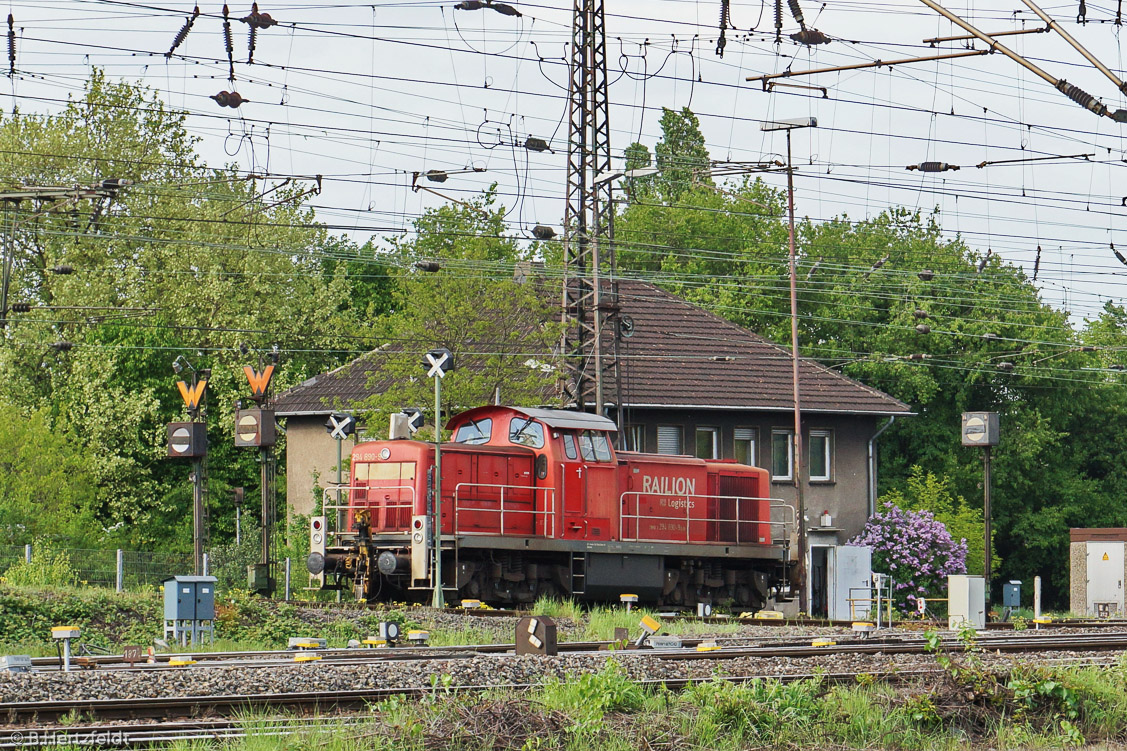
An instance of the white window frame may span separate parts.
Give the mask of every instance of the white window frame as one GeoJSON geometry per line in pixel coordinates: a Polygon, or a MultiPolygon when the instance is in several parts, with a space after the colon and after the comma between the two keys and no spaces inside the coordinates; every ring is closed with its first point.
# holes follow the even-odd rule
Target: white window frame
{"type": "Polygon", "coordinates": [[[720,458],[720,431],[719,427],[707,426],[696,426],[694,436],[694,454],[699,458],[710,460],[714,460],[720,458]],[[698,442],[702,433],[711,435],[711,456],[702,456],[696,453],[698,449],[698,442]]]}
{"type": "Polygon", "coordinates": [[[794,481],[794,434],[793,430],[787,429],[772,429],[771,454],[771,464],[770,469],[772,476],[772,481],[794,481]],[[787,440],[785,441],[788,467],[785,475],[775,475],[776,439],[779,436],[785,436],[787,440]]]}
{"type": "Polygon", "coordinates": [[[626,435],[628,444],[625,450],[640,452],[645,452],[645,425],[641,424],[635,424],[626,426],[626,435]]]}
{"type": "Polygon", "coordinates": [[[748,462],[751,466],[759,466],[758,461],[759,461],[757,452],[758,446],[758,429],[747,427],[735,427],[733,430],[733,458],[739,461],[737,446],[740,442],[745,442],[749,443],[748,462]],[[746,437],[741,437],[742,432],[746,437]]]}
{"type": "Polygon", "coordinates": [[[811,429],[809,433],[809,462],[808,466],[810,473],[809,482],[830,482],[833,478],[833,431],[828,429],[811,429]],[[825,465],[825,473],[821,475],[813,475],[815,438],[824,438],[823,457],[825,465]]]}
{"type": "Polygon", "coordinates": [[[657,425],[657,453],[667,455],[683,455],[684,451],[684,430],[682,425],[657,425]],[[666,433],[665,438],[669,438],[671,434],[670,431],[675,431],[677,448],[675,452],[662,451],[663,436],[663,432],[666,433]]]}

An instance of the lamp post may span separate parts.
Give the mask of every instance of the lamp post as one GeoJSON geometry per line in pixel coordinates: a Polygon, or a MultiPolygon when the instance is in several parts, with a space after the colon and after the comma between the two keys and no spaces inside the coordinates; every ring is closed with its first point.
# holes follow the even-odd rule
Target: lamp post
{"type": "Polygon", "coordinates": [[[764,122],[761,126],[761,131],[770,132],[782,130],[786,135],[787,153],[788,245],[789,270],[794,418],[794,478],[796,493],[798,536],[798,561],[796,575],[799,592],[800,609],[809,613],[807,578],[807,550],[804,491],[802,482],[803,450],[801,419],[801,403],[799,383],[799,353],[798,334],[794,199],[792,153],[791,149],[792,131],[796,129],[817,127],[816,117],[801,118],[764,122]]]}

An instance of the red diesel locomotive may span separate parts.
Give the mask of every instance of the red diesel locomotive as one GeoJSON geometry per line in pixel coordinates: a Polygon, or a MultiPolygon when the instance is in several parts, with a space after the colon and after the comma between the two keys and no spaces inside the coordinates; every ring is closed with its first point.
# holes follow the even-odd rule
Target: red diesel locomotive
{"type": "MultiPolygon", "coordinates": [[[[614,451],[611,439],[615,423],[601,416],[561,410],[490,406],[464,412],[449,420],[452,442],[442,444],[440,453],[441,579],[446,600],[472,598],[499,604],[529,603],[544,594],[591,600],[616,600],[621,593],[637,593],[643,601],[672,606],[719,602],[753,610],[783,591],[792,564],[793,508],[768,497],[769,479],[766,470],[729,461],[614,451]]],[[[325,517],[314,517],[308,570],[327,588],[351,588],[358,598],[374,601],[427,599],[433,590],[435,565],[434,500],[435,444],[396,438],[362,443],[353,448],[347,502],[333,507],[334,488],[326,492],[325,517]],[[325,530],[329,520],[337,520],[336,531],[325,530]]]]}

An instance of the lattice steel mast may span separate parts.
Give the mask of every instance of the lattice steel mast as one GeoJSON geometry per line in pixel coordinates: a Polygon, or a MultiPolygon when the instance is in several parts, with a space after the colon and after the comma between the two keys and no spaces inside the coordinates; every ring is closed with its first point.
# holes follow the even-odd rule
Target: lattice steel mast
{"type": "Polygon", "coordinates": [[[616,368],[618,317],[618,303],[613,240],[613,219],[608,87],[604,9],[603,0],[574,0],[569,89],[569,132],[566,201],[564,228],[563,352],[567,378],[566,399],[582,410],[592,403],[601,415],[608,404],[608,396],[604,391],[604,374],[616,368]]]}

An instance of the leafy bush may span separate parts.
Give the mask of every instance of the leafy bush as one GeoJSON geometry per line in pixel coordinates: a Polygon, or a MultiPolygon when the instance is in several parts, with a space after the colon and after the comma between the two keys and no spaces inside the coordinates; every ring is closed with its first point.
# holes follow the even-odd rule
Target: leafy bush
{"type": "Polygon", "coordinates": [[[852,545],[871,546],[873,553],[873,570],[890,575],[893,581],[893,598],[903,612],[914,611],[917,598],[938,592],[945,588],[947,575],[964,573],[966,569],[967,546],[965,540],[955,543],[944,524],[928,511],[905,511],[890,503],[885,503],[882,511],[873,515],[860,535],[848,543],[852,545]]]}
{"type": "MultiPolygon", "coordinates": [[[[921,467],[913,465],[904,488],[891,491],[881,497],[881,503],[890,503],[906,511],[931,511],[936,520],[943,523],[954,540],[962,540],[967,544],[966,572],[977,574],[984,570],[985,548],[983,510],[979,507],[968,503],[963,496],[954,494],[950,488],[950,479],[946,476],[938,476],[930,472],[925,473],[921,467]]],[[[1001,561],[997,554],[997,546],[992,546],[995,551],[992,558],[994,570],[999,570],[1001,561]]]]}
{"type": "Polygon", "coordinates": [[[35,552],[30,562],[22,558],[7,569],[2,578],[3,583],[19,586],[40,587],[73,587],[77,581],[77,574],[71,562],[69,554],[64,550],[54,548],[47,540],[39,540],[34,545],[35,552]]]}

